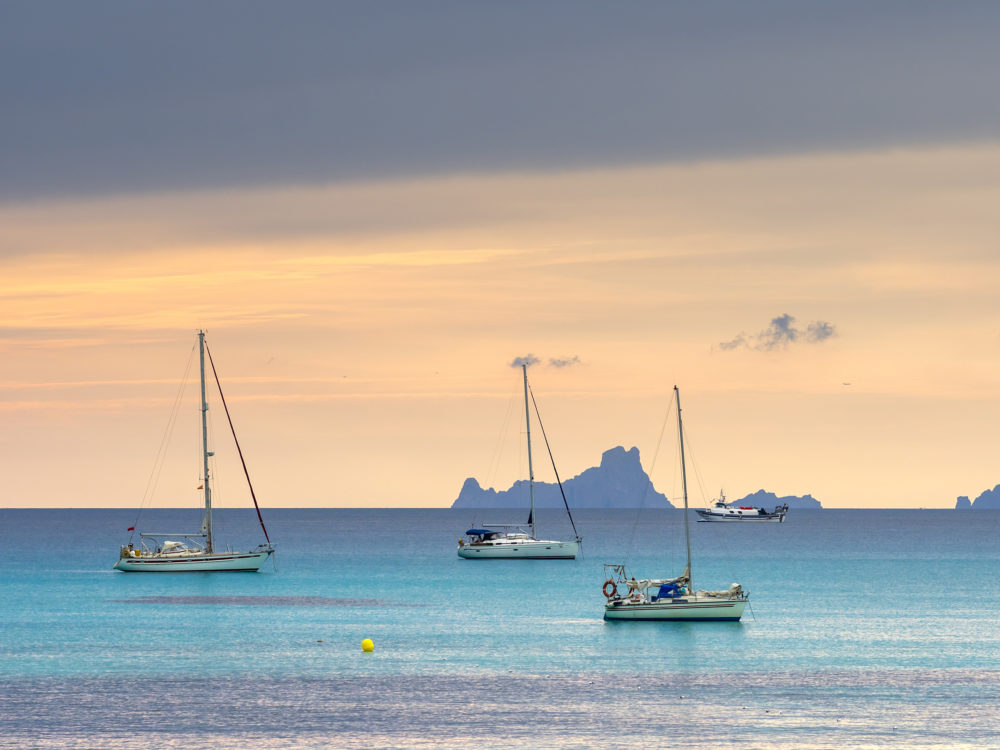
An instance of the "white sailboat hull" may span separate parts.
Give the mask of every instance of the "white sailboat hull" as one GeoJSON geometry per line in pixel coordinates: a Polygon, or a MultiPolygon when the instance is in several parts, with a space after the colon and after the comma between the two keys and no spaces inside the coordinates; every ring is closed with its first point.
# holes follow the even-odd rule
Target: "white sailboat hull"
{"type": "Polygon", "coordinates": [[[604,619],[609,620],[678,621],[739,621],[742,616],[747,600],[739,599],[734,600],[702,599],[687,598],[630,604],[611,602],[606,604],[604,619]]]}
{"type": "Polygon", "coordinates": [[[469,559],[575,559],[579,546],[577,542],[565,542],[545,540],[522,540],[512,541],[498,541],[490,543],[460,545],[458,549],[458,556],[469,559]]]}
{"type": "Polygon", "coordinates": [[[257,572],[271,554],[270,550],[265,551],[245,553],[216,553],[179,556],[161,555],[151,555],[139,557],[121,557],[114,567],[118,571],[129,572],[257,572]]]}

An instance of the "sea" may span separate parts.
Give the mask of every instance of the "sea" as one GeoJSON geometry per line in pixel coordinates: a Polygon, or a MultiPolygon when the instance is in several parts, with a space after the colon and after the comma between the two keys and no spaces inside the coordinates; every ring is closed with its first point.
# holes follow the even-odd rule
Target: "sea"
{"type": "MultiPolygon", "coordinates": [[[[718,590],[738,581],[751,596],[742,622],[638,623],[603,621],[605,563],[625,563],[636,578],[680,575],[684,564],[683,510],[581,510],[573,516],[583,540],[583,557],[573,561],[461,560],[456,554],[457,539],[472,525],[520,521],[525,513],[430,509],[280,509],[263,511],[277,553],[261,573],[122,573],[111,570],[136,518],[133,510],[0,510],[0,748],[701,748],[1000,748],[1000,511],[792,509],[783,524],[690,524],[694,587],[718,590]],[[363,652],[362,640],[372,639],[374,652],[363,652]]],[[[216,512],[216,539],[240,551],[263,541],[253,511],[226,509],[216,512]]],[[[201,521],[197,510],[144,511],[139,529],[193,532],[201,521]]],[[[539,537],[563,539],[571,532],[564,512],[537,511],[539,537]]]]}

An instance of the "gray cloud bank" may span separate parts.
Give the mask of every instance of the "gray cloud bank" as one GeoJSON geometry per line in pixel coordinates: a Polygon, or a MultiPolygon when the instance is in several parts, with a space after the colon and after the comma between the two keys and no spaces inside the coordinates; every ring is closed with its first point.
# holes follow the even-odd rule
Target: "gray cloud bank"
{"type": "Polygon", "coordinates": [[[359,2],[233,0],[156,2],[146,0],[7,2],[0,13],[0,91],[5,105],[0,127],[0,200],[155,189],[299,183],[468,171],[568,168],[761,154],[996,138],[1000,130],[1000,111],[991,95],[1000,63],[1000,4],[981,2],[926,3],[903,0],[803,3],[798,0],[620,3],[592,0],[485,3],[450,0],[359,2]]]}
{"type": "Polygon", "coordinates": [[[796,327],[794,317],[786,313],[772,319],[770,326],[755,335],[748,335],[742,332],[732,340],[717,344],[721,350],[729,350],[744,348],[760,351],[769,351],[785,347],[796,342],[818,343],[836,335],[835,326],[825,321],[810,322],[804,330],[796,327]]]}

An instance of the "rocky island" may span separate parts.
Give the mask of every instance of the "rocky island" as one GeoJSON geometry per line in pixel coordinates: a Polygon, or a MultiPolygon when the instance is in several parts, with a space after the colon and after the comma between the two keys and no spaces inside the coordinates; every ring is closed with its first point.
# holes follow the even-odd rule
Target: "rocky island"
{"type": "Polygon", "coordinates": [[[1000,484],[998,484],[992,490],[988,489],[984,491],[972,502],[968,496],[960,496],[957,498],[955,508],[960,510],[967,509],[978,509],[995,510],[1000,509],[1000,484]]]}
{"type": "MultiPolygon", "coordinates": [[[[619,446],[603,452],[599,467],[590,468],[562,483],[571,509],[586,508],[674,507],[664,495],[656,491],[641,464],[638,447],[627,450],[619,446]]],[[[467,478],[458,497],[452,504],[451,508],[526,508],[528,504],[528,480],[519,480],[508,490],[483,489],[475,478],[467,478]]],[[[557,484],[536,481],[534,487],[535,506],[539,508],[562,508],[563,501],[557,484]]]]}
{"type": "Polygon", "coordinates": [[[734,506],[749,506],[769,508],[786,503],[789,509],[822,509],[822,504],[808,493],[802,496],[778,496],[774,493],[761,489],[728,504],[734,506]]]}
{"type": "MultiPolygon", "coordinates": [[[[603,508],[675,507],[664,494],[656,491],[641,464],[638,448],[618,446],[603,452],[599,466],[590,468],[562,483],[570,509],[603,508]]],[[[528,480],[517,481],[508,490],[484,489],[474,477],[466,479],[457,498],[450,507],[458,509],[505,508],[528,508],[528,480]]],[[[762,489],[730,503],[732,505],[755,505],[769,508],[786,502],[790,508],[821,508],[820,503],[810,495],[779,497],[762,489]]],[[[540,508],[561,508],[564,504],[557,484],[536,481],[534,487],[535,507],[540,508]]]]}

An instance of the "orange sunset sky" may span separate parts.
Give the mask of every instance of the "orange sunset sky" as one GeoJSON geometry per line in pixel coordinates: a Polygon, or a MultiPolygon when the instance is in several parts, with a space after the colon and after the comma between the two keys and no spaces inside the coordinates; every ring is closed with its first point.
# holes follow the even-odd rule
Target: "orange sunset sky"
{"type": "MultiPolygon", "coordinates": [[[[143,496],[197,330],[205,328],[262,506],[447,507],[469,475],[502,489],[524,474],[517,424],[503,433],[509,410],[520,420],[520,372],[509,363],[530,353],[541,361],[528,371],[563,480],[595,465],[607,448],[638,446],[648,470],[675,382],[680,388],[698,477],[695,504],[723,488],[732,499],[764,487],[781,495],[811,493],[827,507],[949,507],[1000,482],[1000,214],[1000,114],[994,94],[1000,9],[990,4],[547,4],[248,4],[226,19],[219,5],[203,16],[192,6],[97,5],[97,15],[50,18],[34,3],[10,9],[0,50],[5,107],[0,210],[0,507],[134,507],[143,496]]],[[[185,506],[199,503],[195,387],[190,385],[152,505],[185,506]]],[[[245,505],[220,409],[214,414],[220,505],[245,505]]],[[[657,488],[674,496],[671,474],[653,474],[657,488]]],[[[536,444],[536,478],[550,481],[536,444]]]]}

